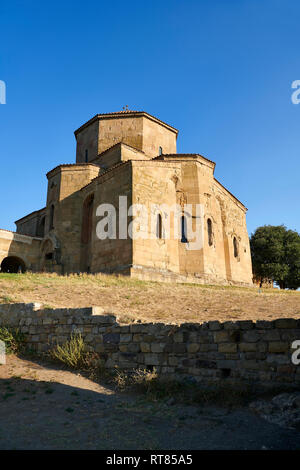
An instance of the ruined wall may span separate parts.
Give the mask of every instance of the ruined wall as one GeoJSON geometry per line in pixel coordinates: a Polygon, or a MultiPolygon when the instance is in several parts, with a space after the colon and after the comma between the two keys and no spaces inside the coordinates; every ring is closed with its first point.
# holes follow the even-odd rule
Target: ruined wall
{"type": "Polygon", "coordinates": [[[71,332],[81,332],[89,351],[96,351],[103,360],[106,368],[118,367],[122,369],[145,368],[156,368],[159,373],[175,377],[191,377],[199,382],[226,380],[236,382],[243,380],[253,383],[270,386],[300,384],[300,366],[292,363],[291,356],[294,351],[291,346],[293,341],[300,339],[300,320],[292,319],[280,319],[272,321],[247,321],[223,322],[213,321],[201,324],[189,323],[179,325],[158,323],[141,324],[137,323],[122,325],[117,322],[115,316],[108,314],[99,307],[75,309],[50,309],[42,310],[39,304],[0,304],[0,324],[20,328],[25,335],[28,346],[39,351],[45,351],[57,343],[62,343],[69,339],[71,332]]]}
{"type": "Polygon", "coordinates": [[[34,237],[27,236],[4,230],[0,230],[0,265],[5,258],[10,257],[16,257],[21,259],[25,264],[26,269],[35,271],[39,269],[41,239],[34,237]]]}

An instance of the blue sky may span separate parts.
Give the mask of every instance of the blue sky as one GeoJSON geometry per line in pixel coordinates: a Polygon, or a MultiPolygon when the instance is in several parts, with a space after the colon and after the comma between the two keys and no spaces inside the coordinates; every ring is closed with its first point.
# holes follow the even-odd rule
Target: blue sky
{"type": "Polygon", "coordinates": [[[299,208],[300,134],[300,106],[291,103],[292,82],[300,78],[299,30],[300,5],[298,0],[153,0],[148,2],[134,1],[57,1],[47,2],[10,0],[1,4],[0,21],[0,79],[7,83],[7,105],[0,105],[0,145],[1,161],[0,186],[1,228],[15,230],[14,220],[45,205],[46,193],[46,172],[60,163],[75,162],[75,145],[74,130],[95,114],[120,110],[127,104],[130,109],[145,110],[179,129],[178,152],[198,152],[217,163],[215,176],[248,207],[247,221],[249,234],[262,224],[283,224],[300,232],[299,208]]]}

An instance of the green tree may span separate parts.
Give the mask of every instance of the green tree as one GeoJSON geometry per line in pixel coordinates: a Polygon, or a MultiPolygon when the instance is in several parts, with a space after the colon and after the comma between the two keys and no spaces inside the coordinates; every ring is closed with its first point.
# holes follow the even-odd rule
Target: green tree
{"type": "Polygon", "coordinates": [[[296,289],[300,287],[300,236],[296,231],[288,230],[284,225],[276,226],[266,225],[256,229],[250,239],[253,270],[254,275],[258,280],[270,279],[277,283],[281,289],[289,288],[290,289],[296,289]]]}

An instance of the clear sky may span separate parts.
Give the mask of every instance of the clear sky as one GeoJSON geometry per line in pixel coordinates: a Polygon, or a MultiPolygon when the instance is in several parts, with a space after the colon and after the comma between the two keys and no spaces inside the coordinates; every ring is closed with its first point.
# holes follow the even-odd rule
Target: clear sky
{"type": "Polygon", "coordinates": [[[126,104],[131,109],[147,111],[179,129],[178,152],[199,153],[216,162],[215,176],[248,207],[247,221],[249,234],[262,224],[283,224],[300,232],[299,208],[300,136],[300,105],[291,104],[292,82],[300,78],[300,0],[216,0],[82,1],[19,1],[1,2],[0,21],[0,80],[5,81],[7,89],[6,105],[0,105],[0,137],[1,169],[0,186],[1,228],[15,230],[14,220],[45,205],[47,180],[45,173],[60,163],[75,162],[75,145],[74,130],[95,114],[121,110],[126,104]]]}

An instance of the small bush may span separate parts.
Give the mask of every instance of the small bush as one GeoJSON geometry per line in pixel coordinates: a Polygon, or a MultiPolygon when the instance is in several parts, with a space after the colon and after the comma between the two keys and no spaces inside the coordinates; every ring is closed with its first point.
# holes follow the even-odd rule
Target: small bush
{"type": "Polygon", "coordinates": [[[139,393],[141,393],[152,401],[156,401],[162,399],[169,398],[178,393],[182,389],[182,385],[178,382],[174,380],[163,380],[159,377],[155,367],[151,372],[147,369],[136,369],[132,371],[128,371],[120,370],[116,368],[113,372],[113,382],[117,387],[118,389],[123,390],[127,388],[131,388],[139,393]]]}
{"type": "Polygon", "coordinates": [[[6,347],[6,353],[8,354],[12,353],[16,354],[21,352],[24,348],[25,340],[25,336],[21,333],[19,329],[15,329],[8,327],[3,326],[1,327],[0,328],[0,340],[4,342],[6,347]]]}
{"type": "Polygon", "coordinates": [[[59,361],[73,368],[79,368],[84,366],[85,361],[86,357],[84,341],[81,334],[72,334],[70,340],[65,342],[63,345],[58,345],[49,352],[51,358],[59,361]]]}
{"type": "Polygon", "coordinates": [[[14,299],[12,297],[8,296],[1,296],[0,301],[1,299],[1,303],[10,303],[14,302],[14,299]]]}
{"type": "Polygon", "coordinates": [[[184,391],[184,387],[182,383],[177,380],[169,378],[164,378],[159,376],[155,368],[151,371],[144,369],[136,369],[132,377],[132,381],[133,385],[137,392],[141,393],[145,396],[152,401],[156,401],[161,400],[172,398],[175,396],[180,399],[184,391]]]}

